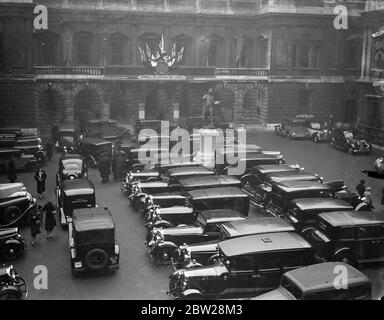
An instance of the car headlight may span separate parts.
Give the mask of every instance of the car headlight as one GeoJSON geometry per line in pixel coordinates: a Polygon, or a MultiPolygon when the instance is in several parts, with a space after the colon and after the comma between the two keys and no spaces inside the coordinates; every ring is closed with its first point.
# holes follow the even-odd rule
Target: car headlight
{"type": "Polygon", "coordinates": [[[120,248],[119,250],[119,245],[115,244],[114,249],[115,249],[114,252],[115,250],[115,255],[119,255],[120,248]]]}
{"type": "Polygon", "coordinates": [[[296,133],[294,132],[292,132],[292,136],[296,136],[296,133]]]}
{"type": "Polygon", "coordinates": [[[81,268],[82,266],[82,262],[80,261],[76,262],[74,264],[75,269],[76,268],[81,268]]]}

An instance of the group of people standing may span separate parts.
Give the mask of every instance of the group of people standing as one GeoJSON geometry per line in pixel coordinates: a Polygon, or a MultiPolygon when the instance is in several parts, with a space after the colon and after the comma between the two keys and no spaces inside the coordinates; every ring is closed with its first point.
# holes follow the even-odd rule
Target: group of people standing
{"type": "Polygon", "coordinates": [[[126,158],[126,154],[121,149],[120,145],[116,144],[114,152],[111,158],[108,153],[102,154],[100,159],[98,163],[98,168],[102,179],[102,183],[106,183],[109,181],[109,177],[112,170],[114,180],[117,182],[123,181],[122,180],[125,169],[126,158]]]}

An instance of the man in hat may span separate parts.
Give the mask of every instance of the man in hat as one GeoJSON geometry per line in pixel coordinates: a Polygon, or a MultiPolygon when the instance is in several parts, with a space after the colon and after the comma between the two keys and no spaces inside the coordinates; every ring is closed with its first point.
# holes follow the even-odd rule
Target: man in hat
{"type": "Polygon", "coordinates": [[[361,199],[364,195],[365,190],[366,192],[366,187],[365,185],[366,181],[362,179],[361,181],[360,179],[360,183],[356,186],[356,191],[357,193],[360,197],[361,199]]]}

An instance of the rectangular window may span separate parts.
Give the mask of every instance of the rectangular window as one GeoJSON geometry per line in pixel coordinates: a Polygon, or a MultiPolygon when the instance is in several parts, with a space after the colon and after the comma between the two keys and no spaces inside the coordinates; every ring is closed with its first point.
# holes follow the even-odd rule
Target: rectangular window
{"type": "Polygon", "coordinates": [[[308,91],[304,90],[299,92],[299,103],[297,113],[300,114],[309,114],[311,111],[310,105],[311,91],[308,91]]]}
{"type": "Polygon", "coordinates": [[[87,40],[82,40],[80,41],[79,41],[77,46],[78,54],[78,63],[81,65],[90,65],[90,42],[87,40]]]}
{"type": "Polygon", "coordinates": [[[320,48],[319,46],[299,45],[293,45],[292,50],[292,67],[299,68],[319,68],[319,54],[320,48]]]}
{"type": "Polygon", "coordinates": [[[211,44],[209,48],[207,63],[207,66],[217,66],[217,58],[218,48],[217,44],[211,44]]]}
{"type": "Polygon", "coordinates": [[[120,41],[113,41],[111,44],[111,64],[114,65],[122,65],[123,63],[123,52],[124,48],[123,47],[123,43],[120,41]]]}
{"type": "Polygon", "coordinates": [[[41,43],[42,47],[42,64],[45,65],[55,65],[56,63],[56,49],[55,42],[53,41],[44,41],[41,43]]]}
{"type": "Polygon", "coordinates": [[[0,66],[3,65],[4,65],[4,40],[2,35],[0,35],[0,66]]]}

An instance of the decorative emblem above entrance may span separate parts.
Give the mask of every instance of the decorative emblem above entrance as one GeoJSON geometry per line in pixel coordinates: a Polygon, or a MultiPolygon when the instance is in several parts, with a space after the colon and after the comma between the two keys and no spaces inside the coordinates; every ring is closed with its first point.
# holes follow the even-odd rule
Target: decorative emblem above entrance
{"type": "Polygon", "coordinates": [[[139,46],[139,49],[141,57],[141,61],[147,68],[153,72],[158,75],[165,75],[169,74],[171,70],[179,65],[182,61],[185,47],[182,47],[177,53],[176,43],[174,43],[170,53],[165,51],[164,38],[162,34],[161,40],[158,46],[158,49],[154,54],[148,44],[146,43],[144,48],[139,46]]]}

